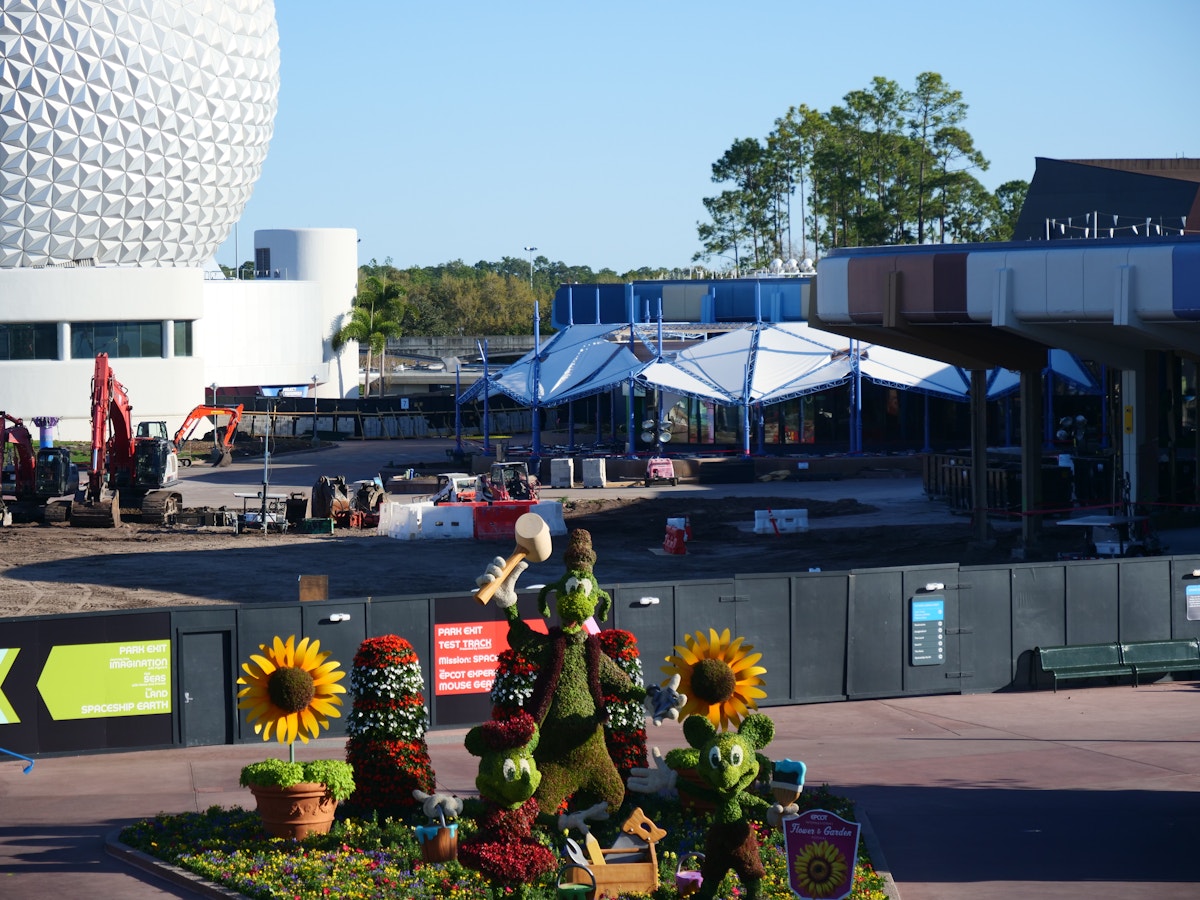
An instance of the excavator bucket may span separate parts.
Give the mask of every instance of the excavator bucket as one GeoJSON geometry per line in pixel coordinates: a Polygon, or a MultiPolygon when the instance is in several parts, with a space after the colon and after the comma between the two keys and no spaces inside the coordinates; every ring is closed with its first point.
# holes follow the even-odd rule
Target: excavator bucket
{"type": "Polygon", "coordinates": [[[122,522],[120,505],[118,500],[115,496],[110,500],[86,501],[73,503],[70,512],[70,522],[72,526],[79,527],[104,528],[119,526],[122,522]]]}

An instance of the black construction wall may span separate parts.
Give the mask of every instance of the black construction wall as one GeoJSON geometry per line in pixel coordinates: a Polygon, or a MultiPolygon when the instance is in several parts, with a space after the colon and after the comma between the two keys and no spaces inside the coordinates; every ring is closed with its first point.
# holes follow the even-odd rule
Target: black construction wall
{"type": "MultiPolygon", "coordinates": [[[[1036,684],[1034,649],[1040,645],[1200,637],[1200,620],[1187,619],[1187,589],[1200,587],[1200,556],[967,567],[944,566],[735,576],[727,579],[609,585],[614,604],[606,626],[629,630],[637,638],[646,682],[661,682],[664,661],[688,634],[729,631],[754,645],[766,669],[767,706],[912,695],[1028,689],[1036,684]],[[914,664],[912,638],[914,602],[940,599],[944,607],[944,648],[937,664],[914,664]]],[[[17,720],[0,724],[0,747],[28,755],[161,746],[218,744],[261,740],[235,708],[240,664],[277,635],[316,638],[349,672],[358,647],[365,637],[396,633],[410,641],[419,654],[433,728],[466,726],[489,718],[492,703],[485,690],[450,694],[437,690],[437,643],[465,628],[478,641],[505,632],[501,613],[492,606],[480,607],[466,593],[123,612],[0,620],[0,649],[18,651],[0,687],[17,720]],[[51,713],[38,686],[53,647],[170,641],[170,712],[60,720],[51,713]]],[[[521,593],[519,611],[524,620],[542,624],[534,590],[521,593]]],[[[333,720],[330,736],[345,734],[344,718],[333,720]]]]}

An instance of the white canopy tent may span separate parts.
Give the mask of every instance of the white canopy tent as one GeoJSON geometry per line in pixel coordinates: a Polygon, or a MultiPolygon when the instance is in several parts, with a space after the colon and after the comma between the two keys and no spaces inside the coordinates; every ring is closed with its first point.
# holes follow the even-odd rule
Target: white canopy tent
{"type": "MultiPolygon", "coordinates": [[[[671,353],[662,353],[662,330],[652,325],[573,325],[561,331],[508,367],[475,383],[458,397],[460,404],[501,393],[530,408],[559,405],[630,383],[669,395],[686,396],[743,409],[744,433],[749,434],[749,410],[752,406],[772,404],[851,383],[859,396],[858,381],[964,402],[969,396],[969,378],[957,367],[879,345],[864,344],[799,323],[756,323],[745,325],[671,353]]],[[[1086,389],[1095,389],[1094,381],[1080,361],[1066,351],[1050,351],[1050,370],[1086,389]]],[[[1018,374],[999,369],[990,376],[988,399],[999,398],[1017,388],[1018,374]]],[[[703,332],[694,326],[688,332],[703,332]]]]}
{"type": "Polygon", "coordinates": [[[488,395],[505,394],[524,406],[555,406],[602,391],[625,380],[644,365],[627,342],[615,342],[607,338],[614,332],[621,330],[610,325],[575,325],[563,330],[542,343],[540,351],[531,351],[502,370],[476,382],[459,397],[459,404],[481,399],[487,390],[488,395]]]}
{"type": "MultiPolygon", "coordinates": [[[[1092,375],[1075,355],[1065,350],[1051,349],[1048,355],[1048,363],[1042,374],[1064,379],[1087,392],[1094,392],[1099,388],[1092,375]]],[[[1019,387],[1019,372],[1006,369],[996,369],[989,379],[987,396],[989,400],[999,399],[1016,391],[1019,387]]]]}

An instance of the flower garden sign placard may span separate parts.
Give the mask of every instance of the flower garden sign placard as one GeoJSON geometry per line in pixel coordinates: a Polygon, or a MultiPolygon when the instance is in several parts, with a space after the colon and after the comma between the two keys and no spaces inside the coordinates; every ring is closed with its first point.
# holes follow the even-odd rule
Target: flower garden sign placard
{"type": "Polygon", "coordinates": [[[824,810],[812,810],[796,816],[784,817],[783,824],[790,888],[801,900],[841,900],[851,894],[856,864],[860,825],[843,819],[834,813],[824,810]]]}

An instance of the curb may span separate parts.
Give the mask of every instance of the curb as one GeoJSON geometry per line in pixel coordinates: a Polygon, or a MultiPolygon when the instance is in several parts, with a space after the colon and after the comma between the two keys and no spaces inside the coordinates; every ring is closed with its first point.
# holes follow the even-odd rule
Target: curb
{"type": "Polygon", "coordinates": [[[890,900],[901,900],[899,889],[895,883],[882,847],[879,843],[868,814],[860,808],[857,812],[857,817],[861,826],[861,840],[865,844],[875,870],[885,881],[884,891],[890,900]]]}
{"type": "Polygon", "coordinates": [[[198,875],[158,859],[126,845],[119,840],[121,829],[115,829],[107,834],[105,841],[105,851],[114,858],[164,881],[193,892],[197,895],[215,900],[249,900],[246,895],[215,884],[198,875]]]}

